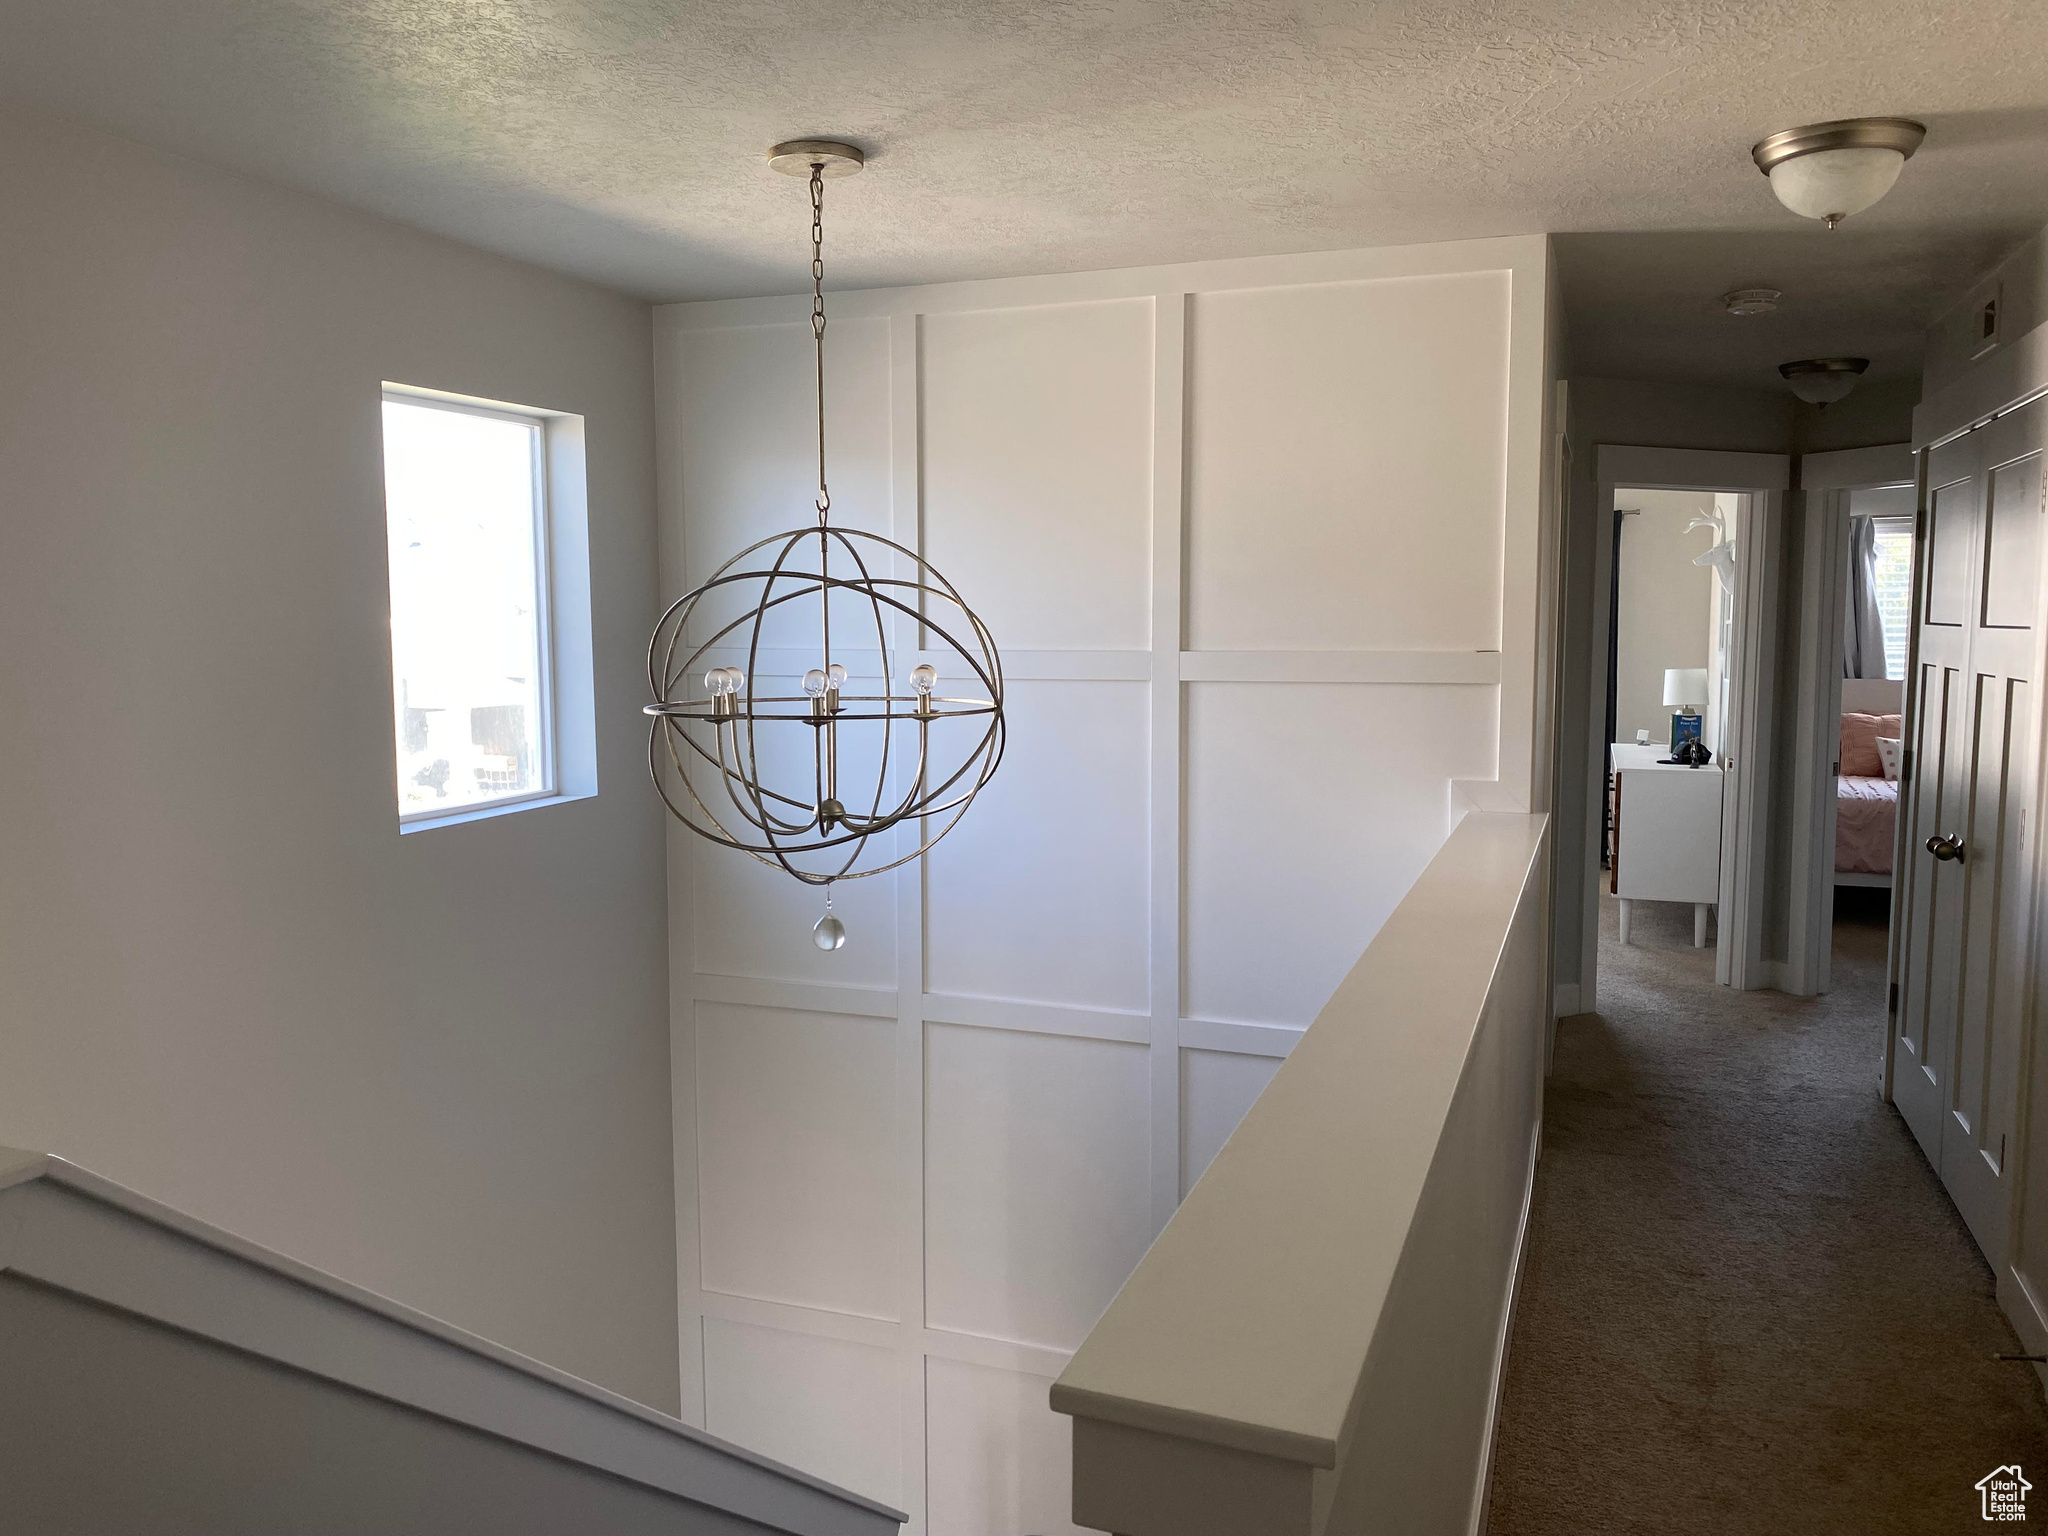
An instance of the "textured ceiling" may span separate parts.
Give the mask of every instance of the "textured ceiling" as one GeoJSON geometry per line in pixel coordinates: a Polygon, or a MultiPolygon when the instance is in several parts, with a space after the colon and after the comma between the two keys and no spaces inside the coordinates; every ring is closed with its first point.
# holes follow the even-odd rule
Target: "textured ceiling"
{"type": "Polygon", "coordinates": [[[1621,375],[1756,378],[1758,367],[1813,350],[1859,350],[1897,368],[1935,303],[2048,217],[2048,37],[2039,0],[1716,0],[1685,6],[1630,0],[1341,4],[1318,0],[866,0],[727,0],[0,0],[0,96],[95,121],[135,138],[290,184],[655,299],[790,291],[802,282],[802,190],[762,166],[766,145],[797,134],[850,137],[873,154],[869,174],[832,188],[830,257],[835,286],[864,286],[1535,231],[1587,233],[1564,248],[1578,367],[1621,375]],[[1768,130],[1861,112],[1919,115],[1931,134],[1888,200],[1831,234],[1779,209],[1745,151],[1768,130]],[[1738,331],[1705,306],[1738,281],[1787,289],[1781,324],[1738,331]]]}

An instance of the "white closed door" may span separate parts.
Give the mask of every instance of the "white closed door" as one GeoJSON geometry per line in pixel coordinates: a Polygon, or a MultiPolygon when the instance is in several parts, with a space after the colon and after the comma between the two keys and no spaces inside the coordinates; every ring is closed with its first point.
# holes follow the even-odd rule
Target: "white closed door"
{"type": "Polygon", "coordinates": [[[1988,1258],[2002,1262],[2010,1211],[2032,887],[2029,812],[2034,803],[2043,495],[2042,448],[2048,403],[2035,403],[1929,454],[1924,568],[1915,619],[1918,636],[1910,767],[1902,789],[1898,892],[1902,943],[1894,1042],[1893,1097],[1988,1258]]]}

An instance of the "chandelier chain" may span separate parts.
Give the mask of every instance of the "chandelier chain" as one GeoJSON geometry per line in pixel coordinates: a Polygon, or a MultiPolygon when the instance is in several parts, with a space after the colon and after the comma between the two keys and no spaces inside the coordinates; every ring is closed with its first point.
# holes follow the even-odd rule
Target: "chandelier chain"
{"type": "Polygon", "coordinates": [[[826,475],[823,339],[827,323],[822,292],[824,269],[822,250],[823,239],[824,167],[820,161],[811,165],[810,190],[812,210],[812,270],[814,293],[811,327],[813,331],[816,368],[819,491],[816,503],[820,524],[827,522],[831,504],[826,475]]]}

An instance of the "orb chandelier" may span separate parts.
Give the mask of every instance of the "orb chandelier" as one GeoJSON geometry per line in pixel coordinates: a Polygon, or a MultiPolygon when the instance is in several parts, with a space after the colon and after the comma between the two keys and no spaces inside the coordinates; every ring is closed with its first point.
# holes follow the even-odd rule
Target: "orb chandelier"
{"type": "Polygon", "coordinates": [[[1006,739],[1001,661],[990,632],[949,581],[916,552],[881,536],[831,524],[825,447],[823,251],[824,182],[862,169],[861,150],[831,141],[801,140],[777,145],[768,155],[773,169],[809,179],[818,463],[815,521],[752,543],[664,611],[649,642],[649,770],[666,807],[685,827],[715,843],[751,856],[825,892],[825,911],[812,932],[819,949],[836,950],[846,941],[846,928],[830,908],[833,884],[887,872],[920,857],[954,827],[1000,764],[1006,739]]]}

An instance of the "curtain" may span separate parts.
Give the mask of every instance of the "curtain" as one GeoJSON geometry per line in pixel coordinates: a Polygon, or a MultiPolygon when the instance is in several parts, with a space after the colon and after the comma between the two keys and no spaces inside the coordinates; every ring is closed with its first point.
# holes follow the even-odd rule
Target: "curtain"
{"type": "Polygon", "coordinates": [[[1876,594],[1876,547],[1874,521],[1871,516],[1857,516],[1850,519],[1849,579],[1844,610],[1844,677],[1883,679],[1886,675],[1885,637],[1882,617],[1876,594]]]}

